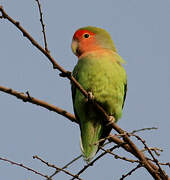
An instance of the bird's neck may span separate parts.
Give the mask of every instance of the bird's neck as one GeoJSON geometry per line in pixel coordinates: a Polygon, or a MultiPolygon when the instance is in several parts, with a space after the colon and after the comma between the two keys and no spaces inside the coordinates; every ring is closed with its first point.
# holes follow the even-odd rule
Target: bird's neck
{"type": "Polygon", "coordinates": [[[99,49],[95,49],[87,51],[86,51],[79,56],[78,58],[79,60],[87,56],[93,56],[100,57],[104,55],[113,55],[114,52],[115,54],[115,52],[109,49],[101,48],[99,49]]]}

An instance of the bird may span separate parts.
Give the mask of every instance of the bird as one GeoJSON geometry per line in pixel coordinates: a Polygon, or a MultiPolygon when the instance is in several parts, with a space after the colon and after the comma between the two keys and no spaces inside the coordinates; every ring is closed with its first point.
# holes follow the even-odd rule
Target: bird
{"type": "MultiPolygon", "coordinates": [[[[122,64],[126,64],[122,57],[118,54],[115,46],[109,33],[105,30],[101,28],[97,27],[90,26],[86,26],[78,29],[74,34],[72,40],[71,48],[73,53],[78,57],[78,61],[73,70],[72,73],[73,76],[88,93],[94,98],[95,102],[99,104],[105,111],[109,116],[114,118],[115,122],[116,122],[121,118],[127,90],[127,77],[126,72],[122,64]]],[[[91,161],[99,150],[99,147],[103,145],[104,141],[101,140],[104,139],[110,134],[112,128],[104,121],[104,118],[96,107],[89,101],[87,99],[73,83],[71,83],[71,87],[72,95],[73,105],[75,116],[79,123],[81,136],[80,139],[80,145],[81,149],[84,159],[87,163],[91,161]]]]}

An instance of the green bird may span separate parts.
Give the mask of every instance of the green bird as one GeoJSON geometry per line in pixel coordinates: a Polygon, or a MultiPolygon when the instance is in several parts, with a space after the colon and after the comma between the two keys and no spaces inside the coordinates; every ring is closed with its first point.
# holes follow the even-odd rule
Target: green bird
{"type": "MultiPolygon", "coordinates": [[[[73,71],[73,75],[75,78],[82,86],[85,90],[94,96],[94,100],[106,111],[109,116],[113,116],[116,122],[121,117],[125,99],[126,95],[127,86],[127,82],[126,73],[124,69],[121,64],[126,62],[118,55],[115,46],[108,32],[103,29],[91,26],[87,26],[79,29],[75,33],[72,42],[72,50],[74,54],[78,57],[78,61],[73,71]]],[[[80,144],[84,159],[88,162],[93,158],[99,149],[99,147],[105,142],[100,140],[107,137],[111,131],[111,127],[105,123],[104,118],[96,108],[89,102],[87,100],[81,92],[77,89],[72,82],[72,94],[74,110],[76,118],[79,122],[81,134],[81,139],[80,144]]]]}

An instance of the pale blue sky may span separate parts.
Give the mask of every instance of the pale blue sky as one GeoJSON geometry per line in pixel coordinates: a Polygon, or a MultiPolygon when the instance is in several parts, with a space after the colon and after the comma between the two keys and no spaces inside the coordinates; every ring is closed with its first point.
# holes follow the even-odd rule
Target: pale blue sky
{"type": "MultiPolygon", "coordinates": [[[[77,60],[72,53],[70,47],[72,36],[75,30],[82,26],[91,25],[101,27],[107,30],[111,34],[119,53],[127,62],[126,68],[128,77],[128,92],[122,119],[118,123],[119,126],[128,131],[141,128],[157,126],[159,130],[140,133],[150,147],[159,147],[164,149],[164,151],[159,159],[162,163],[170,161],[169,153],[170,149],[169,133],[170,123],[169,117],[170,97],[170,33],[170,1],[166,0],[162,1],[158,0],[144,0],[140,1],[132,0],[125,1],[121,0],[89,0],[83,1],[77,0],[67,1],[69,0],[47,1],[41,0],[46,27],[49,48],[51,53],[56,59],[58,63],[71,72],[77,60]]],[[[1,144],[0,153],[0,157],[5,157],[24,164],[45,173],[50,174],[48,168],[37,161],[32,159],[32,156],[36,154],[48,161],[61,167],[81,153],[79,146],[79,137],[80,135],[78,126],[59,115],[37,106],[28,103],[24,103],[12,96],[0,92],[0,140],[1,144]]],[[[22,92],[30,91],[30,95],[38,98],[65,109],[73,114],[70,86],[69,80],[58,77],[59,71],[53,70],[51,65],[45,57],[35,48],[31,44],[16,28],[5,20],[0,19],[0,85],[6,86],[22,92]]],[[[2,4],[6,12],[22,24],[33,36],[38,42],[43,43],[36,1],[20,0],[0,0],[0,4],[2,4]]],[[[96,163],[94,167],[89,168],[85,173],[80,176],[84,179],[115,180],[120,179],[121,175],[126,173],[135,165],[119,160],[115,160],[109,154],[96,163]]],[[[0,179],[12,179],[39,180],[43,178],[23,169],[11,165],[1,161],[0,164],[0,179]]],[[[150,175],[144,169],[140,169],[126,179],[135,180],[152,179],[150,175]]],[[[76,173],[84,164],[83,160],[79,160],[69,169],[72,173],[76,173]]],[[[61,173],[54,178],[62,180],[71,179],[67,175],[61,173]]],[[[125,156],[129,155],[118,149],[117,153],[125,156]]],[[[163,167],[169,175],[170,173],[169,168],[163,167]]]]}

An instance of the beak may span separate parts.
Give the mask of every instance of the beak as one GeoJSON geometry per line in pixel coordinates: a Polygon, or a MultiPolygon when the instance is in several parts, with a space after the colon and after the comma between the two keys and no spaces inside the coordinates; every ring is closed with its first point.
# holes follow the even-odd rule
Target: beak
{"type": "Polygon", "coordinates": [[[78,42],[78,41],[73,39],[72,42],[71,49],[72,47],[72,52],[77,56],[78,42]]]}

